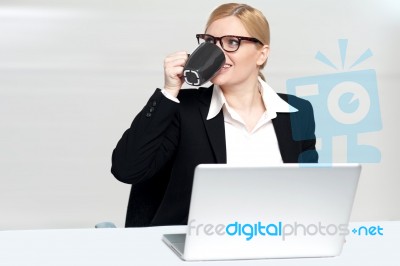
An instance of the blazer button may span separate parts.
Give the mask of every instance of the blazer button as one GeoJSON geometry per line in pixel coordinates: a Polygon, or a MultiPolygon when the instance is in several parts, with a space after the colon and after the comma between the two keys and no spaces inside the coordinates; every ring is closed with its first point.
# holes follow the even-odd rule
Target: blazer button
{"type": "Polygon", "coordinates": [[[146,112],[146,117],[149,117],[147,118],[151,117],[152,114],[148,112],[147,114],[146,112]]]}
{"type": "Polygon", "coordinates": [[[150,113],[154,111],[156,109],[154,107],[150,107],[149,112],[150,110],[150,113]]]}
{"type": "Polygon", "coordinates": [[[154,108],[157,104],[157,102],[155,101],[154,102],[153,100],[152,105],[154,108]]]}

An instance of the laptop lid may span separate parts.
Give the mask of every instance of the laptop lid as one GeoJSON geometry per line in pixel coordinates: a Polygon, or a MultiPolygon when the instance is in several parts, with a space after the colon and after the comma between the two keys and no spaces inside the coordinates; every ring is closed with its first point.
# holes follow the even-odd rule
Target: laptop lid
{"type": "Polygon", "coordinates": [[[247,167],[222,164],[211,164],[209,165],[199,165],[195,170],[188,223],[183,255],[184,260],[256,259],[261,258],[281,258],[337,256],[341,252],[345,237],[349,232],[347,228],[362,165],[356,164],[285,164],[274,166],[247,167]]]}

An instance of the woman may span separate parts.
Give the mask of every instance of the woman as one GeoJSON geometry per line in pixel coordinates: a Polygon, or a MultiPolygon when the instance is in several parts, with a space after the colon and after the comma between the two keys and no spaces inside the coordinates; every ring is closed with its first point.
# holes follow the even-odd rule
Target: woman
{"type": "Polygon", "coordinates": [[[213,86],[205,88],[181,90],[183,83],[182,74],[185,63],[188,57],[186,52],[177,52],[165,58],[164,65],[165,82],[163,90],[157,89],[141,112],[136,117],[131,126],[123,135],[113,153],[112,162],[112,172],[117,179],[132,186],[126,222],[126,226],[142,226],[186,224],[188,213],[194,170],[197,165],[203,163],[262,164],[317,162],[318,156],[315,150],[314,119],[311,105],[306,101],[290,95],[278,95],[266,84],[260,71],[265,66],[269,53],[269,24],[261,12],[247,5],[231,3],[219,6],[212,13],[206,25],[205,33],[196,35],[199,41],[215,42],[225,53],[226,63],[212,80],[213,86]]]}

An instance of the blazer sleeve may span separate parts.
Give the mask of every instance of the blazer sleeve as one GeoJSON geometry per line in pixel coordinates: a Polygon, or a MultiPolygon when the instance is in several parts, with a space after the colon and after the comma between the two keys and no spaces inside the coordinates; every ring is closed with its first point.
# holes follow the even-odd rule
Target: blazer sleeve
{"type": "Polygon", "coordinates": [[[291,120],[292,136],[295,141],[299,141],[301,144],[301,150],[298,159],[298,163],[318,163],[318,154],[316,150],[315,122],[313,108],[310,102],[306,100],[296,97],[292,95],[288,95],[288,103],[295,107],[300,111],[291,113],[291,120]]]}
{"type": "Polygon", "coordinates": [[[179,104],[166,98],[158,88],[151,97],[146,105],[135,118],[132,123],[130,128],[125,131],[112,153],[112,164],[111,171],[115,178],[122,182],[134,185],[150,178],[157,174],[173,157],[179,141],[179,104]]]}

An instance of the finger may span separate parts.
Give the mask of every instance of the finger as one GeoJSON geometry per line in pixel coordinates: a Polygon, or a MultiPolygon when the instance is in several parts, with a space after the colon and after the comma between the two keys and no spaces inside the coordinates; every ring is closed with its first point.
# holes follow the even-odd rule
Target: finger
{"type": "Polygon", "coordinates": [[[183,70],[185,68],[181,67],[175,67],[171,68],[167,68],[165,71],[166,76],[169,78],[176,79],[180,79],[181,76],[182,78],[183,70]]]}
{"type": "Polygon", "coordinates": [[[177,60],[182,60],[186,61],[188,57],[187,53],[185,52],[178,52],[180,53],[176,53],[168,56],[164,59],[164,63],[168,63],[173,62],[177,60]]]}

